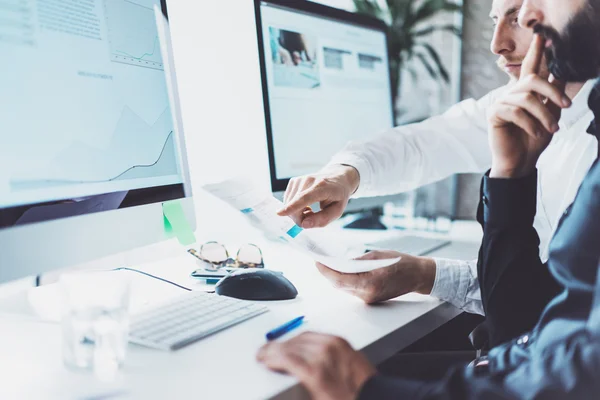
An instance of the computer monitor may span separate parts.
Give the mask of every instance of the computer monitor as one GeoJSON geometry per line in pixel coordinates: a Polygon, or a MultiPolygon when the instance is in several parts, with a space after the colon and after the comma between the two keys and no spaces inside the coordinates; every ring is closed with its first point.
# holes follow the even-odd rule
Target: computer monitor
{"type": "MultiPolygon", "coordinates": [[[[365,139],[369,135],[377,134],[394,127],[394,117],[388,57],[387,29],[384,22],[369,17],[306,1],[272,0],[255,0],[258,40],[262,76],[264,105],[272,191],[277,195],[286,190],[290,178],[316,172],[328,163],[334,154],[341,150],[349,141],[365,139]]],[[[361,210],[382,205],[394,197],[353,200],[346,211],[361,210]]]]}
{"type": "Polygon", "coordinates": [[[195,227],[193,207],[167,17],[167,7],[164,0],[108,0],[101,2],[56,1],[20,2],[0,8],[0,51],[6,61],[0,68],[0,135],[2,139],[0,149],[0,283],[82,263],[166,239],[161,203],[180,198],[190,224],[195,227]]]}

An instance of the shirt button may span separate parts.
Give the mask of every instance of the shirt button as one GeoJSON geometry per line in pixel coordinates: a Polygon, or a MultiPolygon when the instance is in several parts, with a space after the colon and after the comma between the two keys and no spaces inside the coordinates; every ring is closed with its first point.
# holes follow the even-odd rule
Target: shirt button
{"type": "Polygon", "coordinates": [[[490,204],[489,203],[489,201],[487,197],[487,196],[484,195],[482,198],[482,202],[486,205],[490,204]]]}
{"type": "Polygon", "coordinates": [[[527,344],[529,340],[529,336],[528,335],[524,335],[517,340],[517,344],[519,345],[523,345],[527,344]]]}

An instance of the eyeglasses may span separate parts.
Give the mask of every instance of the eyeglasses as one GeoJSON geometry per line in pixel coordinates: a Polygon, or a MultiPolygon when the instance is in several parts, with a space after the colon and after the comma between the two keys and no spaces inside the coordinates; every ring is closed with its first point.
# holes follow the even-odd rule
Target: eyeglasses
{"type": "Polygon", "coordinates": [[[221,269],[252,268],[264,268],[264,264],[262,252],[256,245],[251,244],[247,244],[241,247],[237,252],[235,259],[230,257],[229,253],[225,246],[218,242],[212,241],[202,245],[198,252],[194,249],[188,249],[189,253],[206,264],[205,269],[208,271],[216,271],[221,269]]]}

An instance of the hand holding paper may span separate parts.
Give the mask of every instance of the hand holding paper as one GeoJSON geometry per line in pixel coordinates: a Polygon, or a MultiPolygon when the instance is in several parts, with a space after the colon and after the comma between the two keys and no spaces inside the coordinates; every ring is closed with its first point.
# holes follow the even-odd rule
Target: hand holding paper
{"type": "MultiPolygon", "coordinates": [[[[427,295],[431,293],[435,279],[436,266],[434,260],[427,258],[402,255],[402,260],[388,267],[360,273],[341,273],[321,264],[317,264],[317,268],[322,275],[330,281],[335,287],[359,298],[368,304],[383,302],[413,292],[427,295]]],[[[369,260],[397,258],[401,255],[397,252],[388,250],[370,252],[359,258],[369,260]]]]}
{"type": "Polygon", "coordinates": [[[297,226],[291,218],[278,216],[276,212],[283,207],[283,203],[268,193],[262,193],[254,188],[247,180],[239,179],[233,179],[216,184],[206,185],[204,189],[239,210],[264,231],[279,236],[296,249],[308,255],[320,263],[340,272],[349,273],[357,273],[369,271],[388,266],[397,263],[401,258],[379,260],[354,260],[347,257],[348,248],[330,235],[323,231],[307,231],[297,226]]]}

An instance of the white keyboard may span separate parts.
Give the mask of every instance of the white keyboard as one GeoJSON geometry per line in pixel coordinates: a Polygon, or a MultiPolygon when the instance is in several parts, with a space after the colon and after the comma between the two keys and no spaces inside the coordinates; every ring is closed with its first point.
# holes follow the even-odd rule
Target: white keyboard
{"type": "Polygon", "coordinates": [[[255,303],[207,293],[192,291],[137,315],[132,316],[131,328],[129,338],[130,342],[162,350],[175,350],[199,340],[205,337],[268,311],[266,306],[255,303]]]}
{"type": "Polygon", "coordinates": [[[367,249],[372,250],[393,250],[415,256],[423,256],[450,244],[450,241],[443,239],[438,239],[407,235],[389,239],[373,242],[366,245],[367,249]]]}

